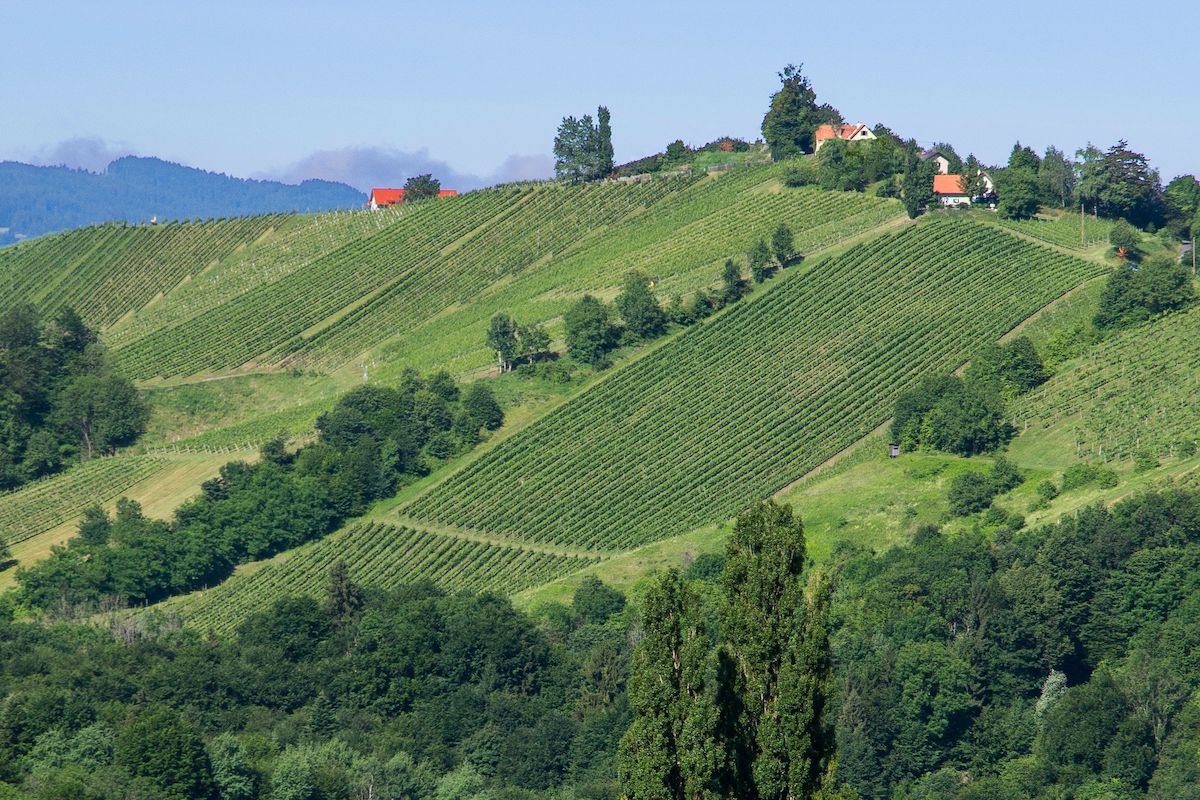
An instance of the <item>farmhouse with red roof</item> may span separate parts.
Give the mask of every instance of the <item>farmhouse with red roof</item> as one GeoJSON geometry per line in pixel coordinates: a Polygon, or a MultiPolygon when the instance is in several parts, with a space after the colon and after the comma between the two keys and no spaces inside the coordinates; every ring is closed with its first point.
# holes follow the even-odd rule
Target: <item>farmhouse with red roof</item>
{"type": "MultiPolygon", "coordinates": [[[[372,188],[367,204],[371,210],[375,210],[393,205],[405,203],[405,190],[401,188],[372,188]]],[[[444,189],[439,191],[438,199],[457,196],[457,190],[444,189]]]]}
{"type": "Polygon", "coordinates": [[[819,151],[824,142],[835,139],[842,139],[850,142],[872,140],[877,138],[865,124],[822,124],[817,127],[814,134],[814,152],[819,151]]]}
{"type": "MultiPolygon", "coordinates": [[[[962,176],[958,174],[934,174],[933,179],[933,186],[934,194],[943,206],[969,205],[975,200],[965,190],[962,181],[962,176]]],[[[981,173],[985,190],[984,195],[990,195],[994,190],[994,186],[990,177],[985,173],[981,173]]]]}

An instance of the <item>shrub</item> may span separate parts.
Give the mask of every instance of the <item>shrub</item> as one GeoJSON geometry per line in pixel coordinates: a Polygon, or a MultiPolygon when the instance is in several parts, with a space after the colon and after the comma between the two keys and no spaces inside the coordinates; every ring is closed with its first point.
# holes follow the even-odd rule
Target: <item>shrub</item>
{"type": "Polygon", "coordinates": [[[1054,500],[1059,494],[1059,489],[1051,480],[1043,480],[1038,484],[1037,489],[1038,495],[1047,502],[1054,500]]]}
{"type": "Polygon", "coordinates": [[[614,614],[619,612],[625,607],[625,597],[620,591],[603,583],[599,578],[590,575],[584,577],[574,596],[572,606],[576,614],[587,623],[601,624],[614,614]]]}
{"type": "Polygon", "coordinates": [[[948,496],[951,513],[956,516],[968,516],[988,507],[996,493],[994,485],[989,477],[979,472],[968,472],[956,476],[951,482],[949,489],[948,496]]]}
{"type": "Polygon", "coordinates": [[[1115,249],[1129,257],[1136,253],[1141,240],[1139,232],[1130,223],[1123,219],[1119,219],[1114,224],[1109,235],[1109,242],[1115,249]]]}

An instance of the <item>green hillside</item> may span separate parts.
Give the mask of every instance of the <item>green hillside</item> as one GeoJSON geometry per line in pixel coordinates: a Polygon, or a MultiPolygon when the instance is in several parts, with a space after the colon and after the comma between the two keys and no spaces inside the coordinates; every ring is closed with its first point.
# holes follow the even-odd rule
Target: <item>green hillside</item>
{"type": "Polygon", "coordinates": [[[687,292],[716,282],[721,260],[739,255],[783,221],[797,231],[797,249],[809,253],[899,217],[899,204],[862,195],[779,188],[775,167],[759,167],[712,177],[665,177],[643,182],[576,187],[541,184],[474,192],[459,198],[390,211],[300,218],[237,257],[224,261],[105,333],[125,369],[140,379],[217,373],[244,367],[279,367],[330,370],[368,359],[386,372],[391,364],[465,371],[491,363],[482,338],[488,317],[501,310],[520,316],[523,322],[555,320],[574,296],[615,286],[626,271],[637,268],[655,277],[662,293],[687,292]]]}
{"type": "Polygon", "coordinates": [[[731,515],[751,497],[766,495],[799,477],[888,419],[894,399],[927,371],[954,369],[980,344],[995,339],[1041,307],[1103,269],[1099,264],[1065,256],[968,220],[940,219],[856,246],[844,254],[787,277],[765,296],[683,336],[609,379],[500,446],[412,504],[406,512],[418,520],[576,547],[622,548],[670,536],[731,515]]]}
{"type": "Polygon", "coordinates": [[[1039,440],[1052,441],[1059,452],[1085,460],[1130,460],[1140,455],[1151,458],[1194,453],[1200,430],[1200,410],[1195,401],[1200,388],[1200,309],[1168,315],[1122,332],[1096,346],[1018,404],[1012,412],[1022,429],[1037,431],[1039,440]]]}
{"type": "Polygon", "coordinates": [[[100,225],[49,236],[0,250],[0,310],[22,302],[32,302],[48,312],[63,306],[73,306],[90,325],[106,326],[169,291],[213,263],[254,242],[288,219],[284,214],[191,223],[172,223],[155,226],[100,225]]]}

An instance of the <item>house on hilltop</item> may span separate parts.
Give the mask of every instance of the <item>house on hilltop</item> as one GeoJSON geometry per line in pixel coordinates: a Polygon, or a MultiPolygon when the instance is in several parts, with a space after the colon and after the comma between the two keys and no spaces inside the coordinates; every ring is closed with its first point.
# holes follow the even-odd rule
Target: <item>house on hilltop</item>
{"type": "Polygon", "coordinates": [[[814,133],[814,152],[819,151],[824,142],[835,139],[840,139],[850,142],[872,140],[877,138],[871,130],[864,124],[822,124],[817,127],[814,133]]]}
{"type": "Polygon", "coordinates": [[[928,149],[921,152],[920,157],[922,161],[930,162],[931,161],[935,164],[938,174],[945,175],[949,174],[950,161],[945,155],[938,150],[934,149],[928,149]]]}
{"type": "MultiPolygon", "coordinates": [[[[372,210],[376,210],[405,202],[405,190],[401,188],[396,189],[390,188],[373,188],[366,205],[372,210]]],[[[457,196],[457,190],[439,190],[438,199],[457,196]]]]}

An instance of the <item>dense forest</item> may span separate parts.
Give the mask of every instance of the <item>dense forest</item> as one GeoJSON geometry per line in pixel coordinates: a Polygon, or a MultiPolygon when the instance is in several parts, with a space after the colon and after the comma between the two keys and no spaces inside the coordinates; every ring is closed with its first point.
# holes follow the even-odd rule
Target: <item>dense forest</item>
{"type": "Polygon", "coordinates": [[[176,628],[167,617],[107,615],[101,627],[1,622],[0,797],[68,798],[605,798],[1069,798],[1200,798],[1199,666],[1200,493],[1172,489],[1085,511],[1046,528],[948,536],[929,526],[910,544],[877,554],[844,544],[819,574],[807,566],[802,525],[789,508],[762,503],[740,517],[726,552],[659,575],[633,603],[595,578],[585,580],[570,606],[550,603],[527,615],[496,596],[446,594],[425,584],[381,592],[355,585],[335,563],[322,600],[284,598],[224,640],[176,628]]]}
{"type": "Polygon", "coordinates": [[[108,221],[144,222],[156,217],[161,220],[239,216],[277,212],[360,208],[365,199],[362,193],[344,184],[312,179],[297,185],[230,177],[153,158],[127,156],[113,161],[103,173],[53,166],[35,166],[14,162],[0,162],[0,245],[41,234],[108,221]]]}

